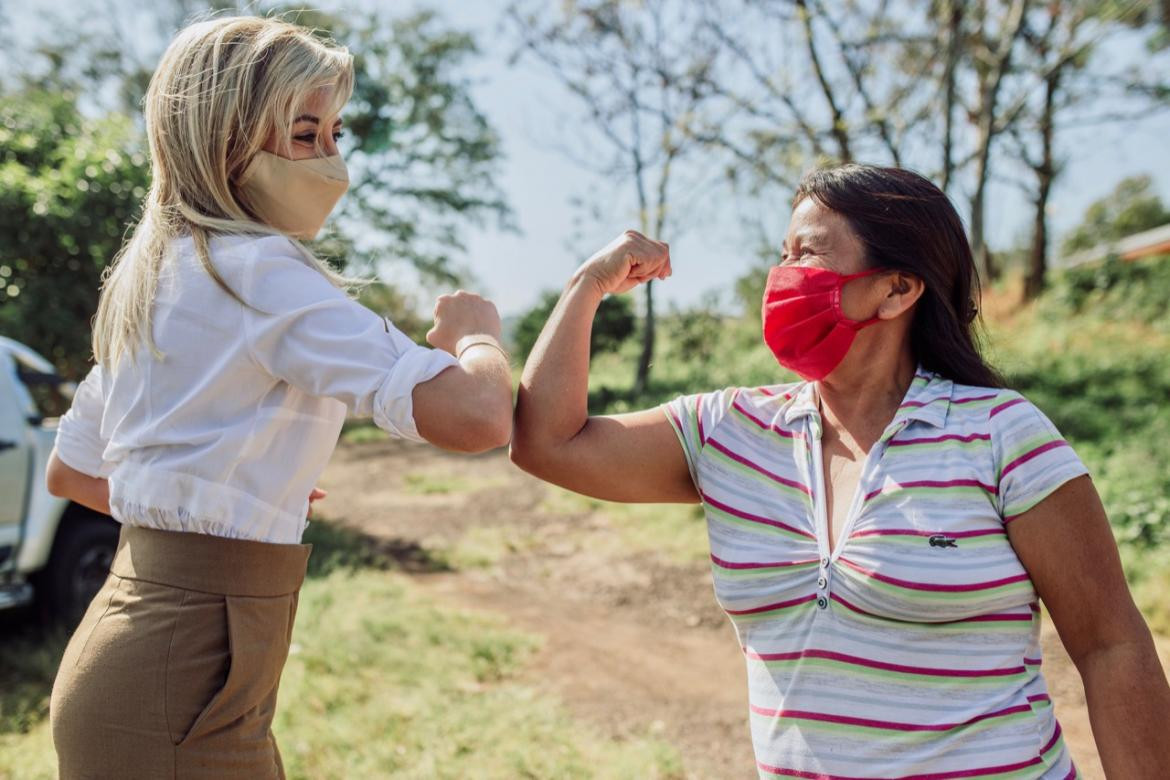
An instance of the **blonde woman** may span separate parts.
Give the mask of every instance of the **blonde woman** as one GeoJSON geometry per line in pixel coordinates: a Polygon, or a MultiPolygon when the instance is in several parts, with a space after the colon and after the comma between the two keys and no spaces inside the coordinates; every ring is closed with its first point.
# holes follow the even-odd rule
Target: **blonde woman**
{"type": "Polygon", "coordinates": [[[309,549],[300,542],[310,498],[347,414],[365,416],[395,435],[462,452],[503,446],[510,438],[511,386],[494,305],[466,292],[439,298],[427,350],[343,293],[344,282],[296,241],[314,237],[348,184],[336,143],[354,74],[350,53],[296,26],[270,19],[230,17],[195,24],[182,31],[168,48],[151,82],[144,105],[154,178],[140,221],[105,282],[93,332],[97,365],[78,390],[72,410],[63,418],[48,478],[52,492],[112,513],[123,527],[110,575],[67,647],[53,691],[51,717],[61,777],[278,777],[284,774],[270,727],[309,549]]]}

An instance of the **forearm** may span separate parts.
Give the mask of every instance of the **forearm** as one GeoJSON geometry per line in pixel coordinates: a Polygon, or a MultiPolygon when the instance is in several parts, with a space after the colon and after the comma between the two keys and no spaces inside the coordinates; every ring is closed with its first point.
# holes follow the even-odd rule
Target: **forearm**
{"type": "Polygon", "coordinates": [[[469,336],[460,339],[454,352],[459,356],[459,364],[445,370],[435,377],[416,386],[412,392],[413,414],[419,434],[430,443],[447,450],[469,453],[481,452],[506,445],[511,437],[512,410],[511,370],[505,355],[493,337],[469,336]]]}
{"type": "Polygon", "coordinates": [[[109,499],[109,487],[107,479],[90,476],[71,467],[61,461],[54,449],[50,457],[46,473],[46,487],[52,495],[70,500],[104,514],[110,514],[109,499]]]}
{"type": "Polygon", "coordinates": [[[1104,769],[1108,777],[1143,779],[1164,777],[1165,768],[1170,765],[1170,741],[1167,737],[1167,729],[1170,724],[1170,686],[1147,633],[1144,640],[1122,643],[1094,652],[1078,663],[1084,684],[1092,729],[1104,769]]]}
{"type": "Polygon", "coordinates": [[[535,445],[552,446],[569,440],[581,431],[588,419],[588,382],[590,351],[590,336],[594,318],[603,295],[597,283],[586,275],[578,273],[569,282],[529,356],[523,373],[516,410],[515,443],[527,449],[535,445]]]}
{"type": "Polygon", "coordinates": [[[649,280],[666,278],[670,272],[668,246],[629,231],[587,260],[568,283],[531,352],[521,379],[510,458],[521,468],[545,480],[586,495],[615,501],[692,502],[698,499],[684,455],[669,421],[660,409],[590,418],[588,410],[588,389],[591,328],[599,305],[606,293],[622,294],[649,280]]]}
{"type": "Polygon", "coordinates": [[[509,360],[498,339],[487,334],[477,334],[464,337],[456,343],[456,350],[461,368],[468,378],[469,406],[475,410],[478,416],[494,430],[503,432],[503,439],[497,446],[506,444],[511,435],[513,408],[512,371],[509,360]]]}

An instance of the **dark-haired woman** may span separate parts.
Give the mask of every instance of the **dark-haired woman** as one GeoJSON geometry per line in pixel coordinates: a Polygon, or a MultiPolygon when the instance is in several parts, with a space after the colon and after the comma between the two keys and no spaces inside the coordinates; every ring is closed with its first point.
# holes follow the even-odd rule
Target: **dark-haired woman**
{"type": "Polygon", "coordinates": [[[944,194],[924,178],[905,170],[850,166],[813,172],[801,182],[779,265],[771,271],[763,299],[763,336],[780,364],[804,379],[795,384],[725,390],[683,397],[655,410],[589,418],[586,403],[590,324],[601,297],[671,273],[668,247],[630,232],[588,260],[572,278],[525,367],[511,453],[517,464],[549,482],[615,502],[702,502],[707,513],[715,594],[735,627],[748,667],[751,730],[760,776],[812,778],[1075,778],[1041,671],[1040,602],[1045,604],[1082,676],[1100,757],[1111,778],[1162,778],[1170,771],[1170,691],[1147,629],[1128,592],[1105,512],[1083,465],[1042,412],[1003,384],[981,358],[973,336],[975,270],[960,220],[944,194]]]}

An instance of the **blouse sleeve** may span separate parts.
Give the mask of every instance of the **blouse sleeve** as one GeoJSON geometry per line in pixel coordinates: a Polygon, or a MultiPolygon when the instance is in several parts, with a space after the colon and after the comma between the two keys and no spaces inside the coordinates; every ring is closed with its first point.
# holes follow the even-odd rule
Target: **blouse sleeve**
{"type": "Polygon", "coordinates": [[[58,457],[68,466],[91,477],[106,478],[113,466],[104,461],[103,457],[108,441],[102,434],[101,427],[105,407],[101,365],[94,366],[75,392],[70,409],[59,421],[55,444],[58,457]]]}
{"type": "Polygon", "coordinates": [[[376,425],[395,436],[421,442],[413,417],[412,391],[415,386],[430,379],[458,362],[449,352],[420,347],[383,318],[347,296],[301,258],[286,239],[261,239],[244,275],[244,328],[252,356],[268,373],[309,394],[343,401],[351,416],[372,417],[376,425]]]}
{"type": "Polygon", "coordinates": [[[1008,393],[989,411],[992,434],[992,446],[998,483],[998,507],[1005,524],[1034,507],[1071,479],[1089,473],[1082,462],[1049,419],[1033,404],[1017,393],[1008,393]]]}
{"type": "Polygon", "coordinates": [[[661,406],[678,438],[688,465],[693,482],[699,488],[698,465],[700,455],[709,435],[723,419],[740,388],[727,388],[719,391],[681,396],[661,406]]]}

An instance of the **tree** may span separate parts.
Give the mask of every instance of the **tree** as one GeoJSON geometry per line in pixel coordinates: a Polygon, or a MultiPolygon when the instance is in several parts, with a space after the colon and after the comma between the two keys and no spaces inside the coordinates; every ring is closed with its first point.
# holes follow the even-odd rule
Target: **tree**
{"type": "MultiPolygon", "coordinates": [[[[607,296],[602,300],[594,320],[590,337],[591,355],[615,351],[634,334],[636,319],[629,298],[624,296],[607,296]]],[[[522,360],[526,360],[561,296],[558,291],[549,291],[542,295],[539,303],[523,315],[515,324],[511,339],[516,355],[522,360]]]]}
{"type": "Polygon", "coordinates": [[[1033,184],[1027,188],[1034,207],[1032,237],[1025,278],[1024,299],[1036,298],[1046,285],[1049,252],[1048,205],[1053,188],[1063,166],[1056,151],[1060,130],[1081,123],[1119,122],[1144,115],[1158,106],[1149,93],[1139,87],[1154,68],[1143,68],[1143,74],[1112,73],[1109,65],[1099,64],[1101,50],[1123,33],[1142,28],[1154,28],[1148,4],[1098,0],[1077,3],[1070,0],[1051,0],[1032,13],[1022,37],[1026,44],[1020,70],[1024,96],[1008,130],[1012,153],[1032,174],[1033,184]],[[1125,89],[1118,89],[1119,78],[1125,83],[1125,89]],[[1029,82],[1039,88],[1028,91],[1029,82]],[[1107,106],[1104,116],[1098,105],[1107,106]],[[1029,92],[1039,94],[1035,100],[1029,92]]]}
{"type": "Polygon", "coordinates": [[[84,375],[90,354],[90,320],[96,308],[101,273],[120,247],[125,229],[134,218],[150,178],[137,131],[126,117],[113,114],[97,118],[86,117],[78,110],[75,94],[31,89],[6,95],[0,103],[0,315],[0,331],[19,338],[54,361],[65,376],[77,379],[84,375]]]}
{"type": "Polygon", "coordinates": [[[467,274],[455,265],[454,257],[464,250],[463,226],[495,218],[502,227],[510,227],[510,210],[495,180],[500,152],[498,137],[471,96],[471,85],[466,75],[468,61],[479,53],[471,34],[448,27],[435,12],[424,11],[393,19],[376,10],[368,14],[350,13],[333,15],[314,11],[289,12],[292,21],[325,31],[350,48],[355,57],[355,93],[343,114],[349,138],[343,149],[353,181],[338,224],[349,242],[343,257],[356,270],[373,273],[389,259],[409,262],[427,281],[457,284],[467,274]]]}
{"type": "MultiPolygon", "coordinates": [[[[8,269],[0,325],[52,356],[65,371],[75,376],[89,356],[89,322],[95,310],[99,275],[120,246],[123,233],[133,219],[147,181],[139,109],[128,105],[140,96],[164,45],[193,3],[175,0],[138,9],[143,21],[160,29],[157,38],[127,36],[126,20],[113,11],[77,34],[63,24],[50,41],[21,40],[24,49],[0,53],[6,66],[0,129],[0,163],[3,167],[0,261],[8,269]],[[76,95],[84,95],[85,116],[77,110],[76,95]]],[[[467,225],[493,216],[506,221],[508,208],[494,180],[499,150],[496,136],[472,100],[465,70],[476,51],[473,40],[427,12],[395,19],[357,12],[345,15],[344,22],[320,14],[301,18],[307,25],[335,26],[337,35],[355,50],[356,80],[354,98],[344,115],[351,134],[344,149],[355,181],[334,230],[318,246],[322,253],[367,276],[395,261],[407,261],[425,281],[451,283],[464,276],[456,261],[467,225]]],[[[402,303],[382,294],[380,302],[402,303]]]]}
{"type": "Polygon", "coordinates": [[[948,192],[955,172],[954,146],[955,136],[955,114],[958,97],[957,82],[960,59],[963,49],[963,27],[966,5],[966,0],[941,0],[934,10],[934,16],[941,20],[946,42],[941,79],[941,107],[943,115],[941,167],[939,186],[944,192],[948,192]]]}
{"type": "Polygon", "coordinates": [[[830,5],[819,0],[766,0],[762,2],[707,0],[708,23],[727,50],[726,65],[718,74],[713,88],[739,109],[737,115],[717,129],[709,139],[758,171],[762,177],[791,190],[800,172],[809,165],[883,159],[894,165],[902,165],[912,136],[930,117],[927,85],[937,46],[914,17],[915,8],[882,0],[848,0],[830,5]]]}
{"type": "Polygon", "coordinates": [[[1092,203],[1087,209],[1081,222],[1064,240],[1061,250],[1066,254],[1087,249],[1119,240],[1127,236],[1170,223],[1170,211],[1153,190],[1151,177],[1147,176],[1138,176],[1122,179],[1110,194],[1092,203]]]}
{"type": "Polygon", "coordinates": [[[711,134],[710,140],[733,154],[737,176],[748,175],[751,197],[771,189],[786,193],[794,189],[799,172],[810,165],[860,160],[911,166],[924,171],[953,196],[966,194],[972,248],[984,276],[994,277],[999,270],[987,245],[986,206],[990,186],[1031,174],[1023,187],[1035,205],[1028,291],[1033,295],[1043,284],[1047,246],[1047,207],[1061,167],[1057,152],[1060,128],[1078,121],[1081,107],[1109,105],[1111,112],[1090,121],[1116,123],[1169,103],[1170,90],[1153,54],[1116,64],[1091,56],[1123,31],[1140,27],[1161,27],[1150,0],[843,0],[830,4],[820,0],[707,0],[710,23],[727,50],[727,66],[714,76],[712,90],[725,95],[740,111],[711,134]]]}
{"type": "Polygon", "coordinates": [[[972,157],[974,183],[970,204],[970,241],[973,254],[985,279],[993,279],[999,274],[991,252],[986,243],[986,195],[990,177],[994,147],[997,136],[1006,129],[1003,113],[1002,88],[1015,67],[1015,57],[1030,4],[1029,0],[979,0],[972,15],[974,27],[967,33],[967,65],[975,80],[975,99],[965,106],[975,135],[972,157]]]}
{"type": "MultiPolygon", "coordinates": [[[[706,147],[698,132],[713,96],[709,90],[710,76],[720,48],[689,3],[667,0],[645,0],[635,5],[621,0],[582,0],[550,10],[548,3],[520,1],[509,6],[507,18],[520,45],[516,58],[528,57],[546,66],[581,106],[580,122],[590,131],[590,142],[602,148],[599,154],[573,155],[577,161],[613,182],[615,191],[631,187],[640,231],[661,241],[676,235],[680,228],[680,166],[706,147]]],[[[649,381],[655,346],[654,283],[644,285],[642,347],[636,369],[634,392],[641,395],[649,381]]]]}
{"type": "Polygon", "coordinates": [[[796,188],[801,173],[813,166],[861,161],[922,167],[934,149],[929,140],[938,115],[936,95],[942,52],[932,18],[918,0],[729,0],[706,0],[708,23],[726,51],[711,88],[736,109],[710,130],[706,140],[731,156],[728,172],[739,194],[777,205],[747,226],[760,237],[762,258],[775,257],[787,211],[781,206],[796,188]]]}

